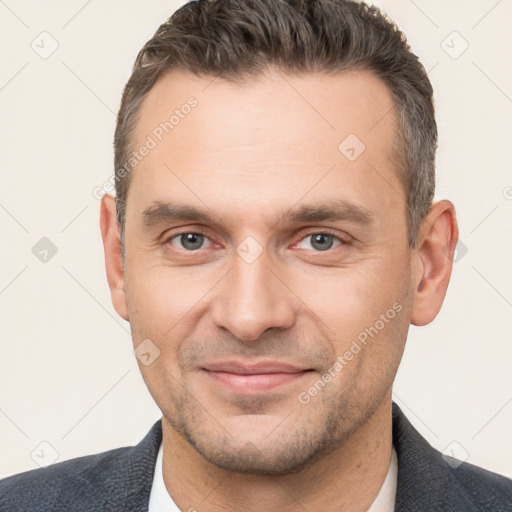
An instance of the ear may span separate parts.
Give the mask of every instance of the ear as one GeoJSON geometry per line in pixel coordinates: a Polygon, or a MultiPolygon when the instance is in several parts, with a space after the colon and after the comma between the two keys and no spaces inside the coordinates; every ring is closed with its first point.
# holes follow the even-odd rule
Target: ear
{"type": "Polygon", "coordinates": [[[427,216],[424,220],[419,230],[417,248],[415,252],[416,263],[414,272],[415,286],[411,323],[418,326],[425,325],[433,321],[440,309],[444,300],[451,275],[453,262],[453,258],[458,238],[458,229],[454,205],[450,201],[444,200],[433,204],[427,216]]]}
{"type": "Polygon", "coordinates": [[[111,293],[112,302],[116,311],[124,320],[128,321],[128,317],[126,304],[123,261],[122,258],[119,227],[117,220],[117,211],[115,198],[107,193],[101,200],[100,219],[100,225],[104,248],[107,278],[111,293]]]}

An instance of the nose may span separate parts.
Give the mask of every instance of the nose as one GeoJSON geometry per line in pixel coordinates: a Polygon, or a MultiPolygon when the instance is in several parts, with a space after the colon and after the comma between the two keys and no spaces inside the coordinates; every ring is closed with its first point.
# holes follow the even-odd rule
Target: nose
{"type": "Polygon", "coordinates": [[[295,313],[293,303],[294,296],[292,292],[269,265],[268,259],[262,254],[256,260],[249,263],[235,253],[233,267],[215,289],[216,295],[210,304],[213,321],[218,328],[223,328],[228,330],[241,341],[257,341],[266,330],[273,328],[283,329],[291,327],[295,321],[295,313]]]}

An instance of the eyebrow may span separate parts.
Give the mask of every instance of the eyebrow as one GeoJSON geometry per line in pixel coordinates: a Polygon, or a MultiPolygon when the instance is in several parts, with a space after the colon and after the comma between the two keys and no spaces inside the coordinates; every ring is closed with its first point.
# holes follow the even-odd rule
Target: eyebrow
{"type": "MultiPolygon", "coordinates": [[[[363,225],[369,225],[374,222],[374,215],[367,209],[359,205],[343,200],[332,200],[316,205],[303,205],[297,208],[293,208],[284,213],[276,225],[285,223],[296,224],[309,222],[342,221],[347,221],[363,225]]],[[[144,225],[149,228],[160,224],[179,221],[193,221],[198,222],[220,224],[208,210],[189,206],[181,205],[170,202],[154,201],[152,205],[142,212],[144,225]]]]}
{"type": "Polygon", "coordinates": [[[167,202],[155,201],[151,206],[147,208],[142,212],[144,225],[147,227],[151,227],[162,223],[185,220],[208,223],[213,221],[213,216],[205,210],[203,210],[190,206],[185,206],[167,202]]]}
{"type": "Polygon", "coordinates": [[[306,222],[339,221],[349,221],[364,225],[368,225],[372,223],[374,219],[374,215],[367,209],[359,205],[342,200],[330,201],[320,205],[304,205],[295,210],[292,209],[285,213],[281,222],[297,223],[306,222]]]}

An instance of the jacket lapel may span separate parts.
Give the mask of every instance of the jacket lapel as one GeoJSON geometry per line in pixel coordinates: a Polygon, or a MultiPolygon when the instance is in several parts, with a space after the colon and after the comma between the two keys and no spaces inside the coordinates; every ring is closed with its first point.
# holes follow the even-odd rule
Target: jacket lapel
{"type": "Polygon", "coordinates": [[[395,506],[395,512],[429,512],[435,510],[449,510],[453,512],[477,512],[477,510],[453,472],[458,470],[450,467],[438,451],[433,448],[418,432],[407,419],[397,404],[393,403],[393,443],[397,453],[398,463],[397,491],[395,506]]]}
{"type": "Polygon", "coordinates": [[[157,456],[162,438],[161,420],[158,420],[145,437],[139,444],[126,450],[118,459],[110,474],[106,476],[102,500],[102,510],[130,512],[147,512],[157,456]]]}

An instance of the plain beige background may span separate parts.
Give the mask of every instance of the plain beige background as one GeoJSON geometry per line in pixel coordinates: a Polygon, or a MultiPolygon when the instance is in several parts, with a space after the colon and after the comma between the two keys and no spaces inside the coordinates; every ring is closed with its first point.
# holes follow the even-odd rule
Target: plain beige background
{"type": "MultiPolygon", "coordinates": [[[[112,137],[122,89],[138,49],[180,4],[172,1],[70,0],[64,1],[0,0],[0,35],[2,48],[0,80],[0,156],[2,185],[0,191],[1,264],[0,269],[0,454],[0,478],[44,464],[139,442],[160,414],[146,389],[133,356],[128,324],[118,317],[111,304],[105,274],[99,226],[99,202],[92,193],[113,173],[112,137]],[[44,262],[32,251],[45,236],[58,251],[44,262]]],[[[435,89],[440,139],[437,198],[450,198],[457,207],[462,242],[444,308],[434,323],[424,328],[411,328],[408,344],[395,386],[395,399],[422,434],[437,448],[512,478],[512,271],[512,77],[510,57],[512,51],[511,0],[384,0],[378,3],[403,27],[429,73],[435,89]]]]}

